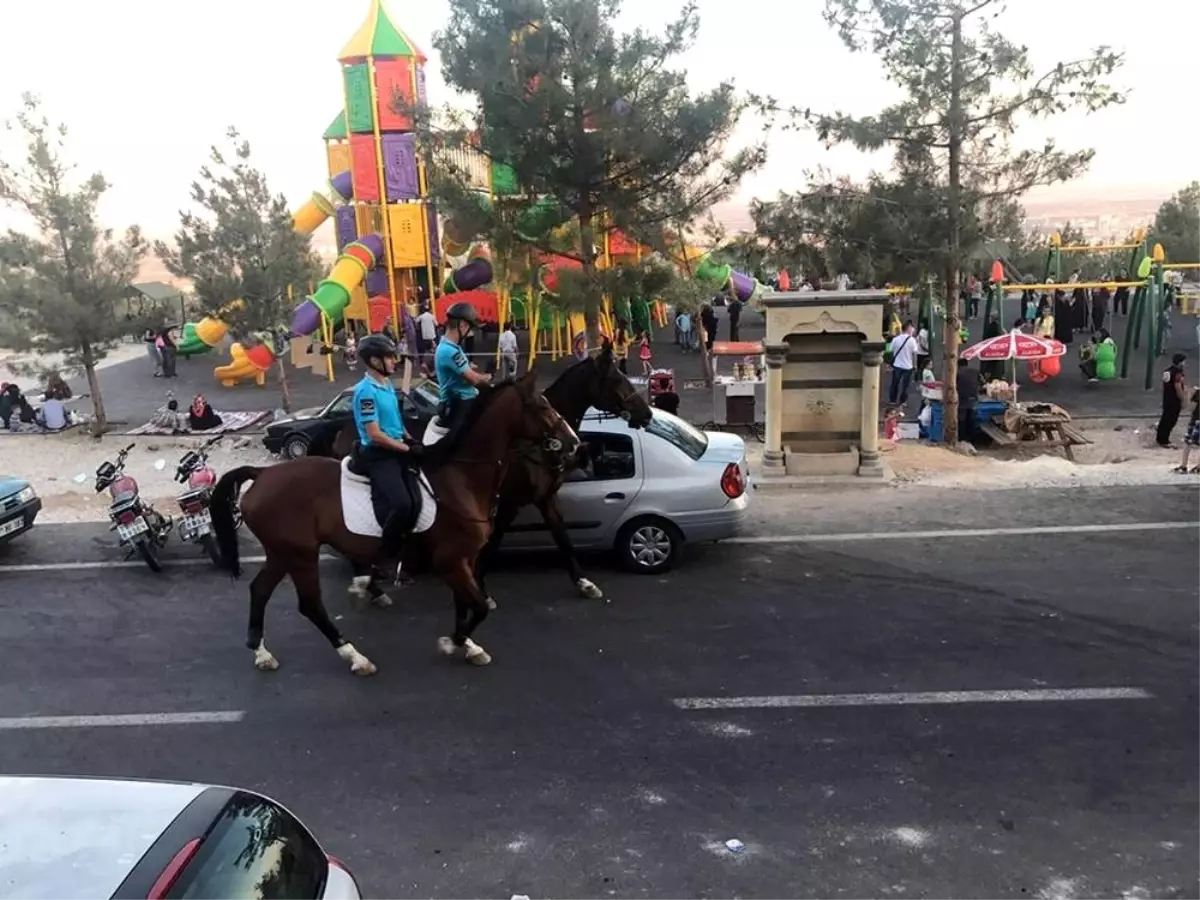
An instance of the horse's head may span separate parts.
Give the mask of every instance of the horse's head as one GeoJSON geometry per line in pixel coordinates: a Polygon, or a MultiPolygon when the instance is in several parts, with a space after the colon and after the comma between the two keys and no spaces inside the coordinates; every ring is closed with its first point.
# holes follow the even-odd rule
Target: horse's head
{"type": "Polygon", "coordinates": [[[520,402],[520,414],[515,426],[515,438],[539,444],[544,451],[557,457],[570,458],[574,456],[581,444],[579,436],[566,420],[558,413],[541,392],[536,390],[536,371],[531,368],[526,374],[511,383],[511,389],[520,402]]]}
{"type": "Polygon", "coordinates": [[[579,365],[582,375],[583,392],[589,405],[609,414],[627,417],[631,427],[645,427],[652,419],[652,410],[645,396],[634,387],[616,363],[610,346],[606,345],[599,353],[579,365]]]}

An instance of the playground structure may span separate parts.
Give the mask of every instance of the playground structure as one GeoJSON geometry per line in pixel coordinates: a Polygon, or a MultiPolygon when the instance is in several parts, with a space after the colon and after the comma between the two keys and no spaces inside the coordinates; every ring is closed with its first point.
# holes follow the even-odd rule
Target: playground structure
{"type": "MultiPolygon", "coordinates": [[[[414,313],[419,296],[434,297],[434,314],[442,320],[447,303],[466,298],[476,305],[484,322],[497,325],[511,320],[531,330],[531,357],[542,351],[554,357],[588,352],[584,316],[564,312],[542,301],[557,294],[558,272],[581,265],[575,258],[529,251],[527,267],[513,267],[520,278],[495,285],[489,247],[452,220],[444,222],[439,242],[439,221],[429,195],[428,162],[417,143],[410,110],[427,102],[424,69],[427,58],[389,16],[381,0],[371,0],[367,18],[339,53],[344,105],[324,133],[329,179],[326,191],[314,193],[293,215],[295,229],[308,235],[332,218],[339,255],[327,277],[299,301],[287,326],[292,364],[333,380],[332,345],[335,332],[349,322],[362,333],[381,330],[388,324],[415,345],[414,313]]],[[[447,151],[449,163],[463,171],[483,204],[520,194],[513,170],[472,147],[447,151]]],[[[680,245],[671,253],[671,261],[682,271],[748,303],[760,296],[762,285],[694,248],[680,245]]],[[[251,379],[261,386],[275,360],[275,336],[264,331],[230,347],[231,363],[216,368],[213,375],[226,387],[251,379]]],[[[617,319],[625,319],[635,333],[668,322],[662,302],[638,299],[618,310],[607,297],[600,315],[602,334],[613,335],[617,319]]],[[[178,352],[185,357],[207,352],[224,340],[230,330],[220,314],[184,325],[178,352]]],[[[651,250],[605,228],[600,264],[610,266],[639,261],[651,250]]],[[[520,217],[518,230],[539,234],[563,222],[559,207],[550,197],[532,201],[520,217]]],[[[241,301],[236,300],[224,308],[232,312],[241,301]]]]}

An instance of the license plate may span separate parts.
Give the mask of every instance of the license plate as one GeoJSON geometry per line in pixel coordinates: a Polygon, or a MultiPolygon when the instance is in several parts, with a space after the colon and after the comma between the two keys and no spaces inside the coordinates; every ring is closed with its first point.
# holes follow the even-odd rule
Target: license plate
{"type": "Polygon", "coordinates": [[[0,537],[6,536],[24,529],[24,518],[22,517],[0,525],[0,537]]]}
{"type": "Polygon", "coordinates": [[[127,541],[143,533],[147,532],[149,528],[144,519],[139,518],[129,525],[118,524],[117,529],[119,538],[123,541],[127,541]]]}
{"type": "Polygon", "coordinates": [[[181,530],[187,533],[193,533],[197,535],[202,535],[210,533],[211,529],[211,516],[208,511],[204,511],[194,515],[185,515],[181,530]]]}

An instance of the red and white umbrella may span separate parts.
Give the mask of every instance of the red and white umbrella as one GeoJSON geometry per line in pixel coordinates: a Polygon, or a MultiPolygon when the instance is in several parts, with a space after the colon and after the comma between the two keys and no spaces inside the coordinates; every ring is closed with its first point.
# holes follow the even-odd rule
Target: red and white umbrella
{"type": "Polygon", "coordinates": [[[962,358],[970,360],[997,361],[1012,359],[1033,361],[1066,355],[1066,347],[1062,342],[1023,333],[1016,328],[1008,333],[984,340],[964,349],[961,354],[962,358]]]}

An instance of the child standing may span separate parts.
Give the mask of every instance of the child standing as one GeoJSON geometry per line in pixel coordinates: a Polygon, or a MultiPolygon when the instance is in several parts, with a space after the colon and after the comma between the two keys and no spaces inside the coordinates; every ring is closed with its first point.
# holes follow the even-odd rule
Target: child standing
{"type": "MultiPolygon", "coordinates": [[[[1200,387],[1195,387],[1191,395],[1191,412],[1183,447],[1181,463],[1175,471],[1182,474],[1188,472],[1188,462],[1193,448],[1200,448],[1200,387]]],[[[1200,474],[1200,463],[1189,471],[1193,474],[1200,474]]]]}
{"type": "Polygon", "coordinates": [[[645,331],[639,332],[639,357],[642,363],[643,374],[648,377],[652,370],[652,352],[648,335],[645,331]]]}

